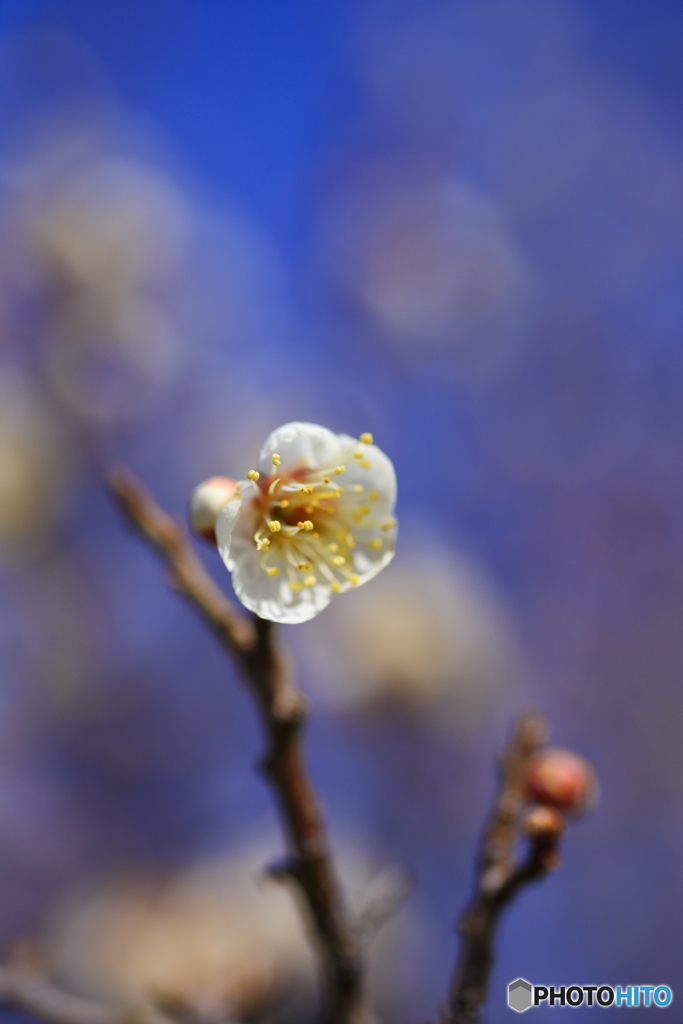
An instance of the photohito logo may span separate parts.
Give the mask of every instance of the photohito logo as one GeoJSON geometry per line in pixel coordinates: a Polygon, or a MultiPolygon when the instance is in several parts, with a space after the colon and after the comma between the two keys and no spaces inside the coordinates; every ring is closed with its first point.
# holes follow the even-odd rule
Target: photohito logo
{"type": "Polygon", "coordinates": [[[667,1007],[673,1002],[673,991],[668,985],[633,985],[625,986],[595,985],[545,986],[533,985],[525,979],[519,978],[508,985],[508,1007],[520,1013],[545,1003],[550,1006],[577,1007],[583,1005],[603,1007],[667,1007]]]}

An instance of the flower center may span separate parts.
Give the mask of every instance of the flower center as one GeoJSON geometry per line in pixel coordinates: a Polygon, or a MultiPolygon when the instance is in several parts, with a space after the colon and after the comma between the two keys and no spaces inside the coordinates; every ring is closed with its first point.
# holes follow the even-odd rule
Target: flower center
{"type": "MultiPolygon", "coordinates": [[[[337,593],[345,586],[358,584],[359,578],[354,566],[354,550],[357,546],[356,529],[372,528],[387,531],[395,524],[391,518],[381,523],[372,512],[379,493],[360,484],[343,486],[340,479],[347,469],[344,464],[325,469],[296,468],[278,475],[280,456],[272,455],[275,473],[267,478],[254,473],[259,493],[251,500],[255,523],[254,544],[261,553],[261,567],[269,576],[279,575],[283,564],[291,589],[296,593],[321,581],[337,593]]],[[[358,459],[361,469],[371,469],[365,448],[368,441],[353,446],[345,456],[358,459]]],[[[387,541],[378,536],[366,541],[372,550],[380,550],[387,541]]]]}

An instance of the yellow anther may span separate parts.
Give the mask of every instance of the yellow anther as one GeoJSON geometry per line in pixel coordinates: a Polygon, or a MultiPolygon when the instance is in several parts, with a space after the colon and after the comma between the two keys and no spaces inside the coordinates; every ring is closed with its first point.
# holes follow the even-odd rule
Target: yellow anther
{"type": "Polygon", "coordinates": [[[352,486],[351,490],[355,492],[356,493],[362,493],[363,489],[363,485],[359,484],[357,484],[352,486]]]}
{"type": "Polygon", "coordinates": [[[298,563],[296,567],[299,571],[310,572],[311,568],[312,568],[310,563],[304,561],[299,563],[298,563]]]}
{"type": "Polygon", "coordinates": [[[336,467],[333,471],[334,475],[338,475],[346,471],[346,469],[345,465],[341,465],[336,467]]]}
{"type": "Polygon", "coordinates": [[[291,581],[289,585],[291,590],[295,593],[299,593],[302,589],[302,584],[297,581],[291,581]]]}
{"type": "Polygon", "coordinates": [[[338,551],[338,544],[333,542],[328,545],[328,549],[332,552],[334,552],[338,551]]]}
{"type": "Polygon", "coordinates": [[[329,485],[331,481],[329,477],[325,477],[323,482],[328,485],[329,485]]]}
{"type": "Polygon", "coordinates": [[[376,502],[378,500],[379,496],[378,492],[375,490],[373,490],[369,492],[368,496],[368,500],[372,502],[376,502]]]}
{"type": "Polygon", "coordinates": [[[280,532],[282,523],[278,520],[271,520],[268,525],[271,532],[275,533],[280,532]]]}
{"type": "Polygon", "coordinates": [[[259,479],[260,475],[258,471],[254,470],[250,470],[247,474],[248,479],[253,480],[251,481],[256,481],[259,479]]]}
{"type": "Polygon", "coordinates": [[[332,581],[330,585],[331,589],[334,593],[338,593],[341,592],[341,586],[338,581],[334,580],[335,581],[332,581]]]}
{"type": "Polygon", "coordinates": [[[370,461],[366,459],[362,459],[359,464],[361,468],[366,469],[370,469],[371,467],[371,463],[370,461]]]}
{"type": "Polygon", "coordinates": [[[267,574],[271,577],[274,577],[278,575],[280,571],[278,567],[272,566],[274,567],[267,568],[266,570],[267,574]]]}
{"type": "Polygon", "coordinates": [[[373,444],[374,439],[372,433],[366,432],[360,435],[360,441],[364,444],[369,445],[373,444]]]}
{"type": "Polygon", "coordinates": [[[304,506],[304,513],[311,515],[315,510],[316,506],[312,505],[308,505],[304,506]]]}
{"type": "Polygon", "coordinates": [[[272,458],[272,464],[275,466],[279,466],[281,463],[281,457],[278,453],[274,453],[271,458],[272,458]]]}
{"type": "Polygon", "coordinates": [[[392,517],[391,517],[382,524],[382,530],[387,531],[393,528],[396,524],[396,520],[392,517]]]}
{"type": "Polygon", "coordinates": [[[347,578],[352,586],[357,586],[359,582],[359,578],[358,575],[351,573],[353,574],[349,574],[347,578]]]}
{"type": "Polygon", "coordinates": [[[270,545],[270,538],[256,538],[256,544],[257,550],[263,550],[267,549],[270,545]]]}
{"type": "Polygon", "coordinates": [[[315,576],[309,575],[304,579],[303,583],[305,587],[311,587],[315,585],[317,581],[315,576]]]}
{"type": "Polygon", "coordinates": [[[300,489],[303,493],[308,494],[312,494],[313,492],[313,487],[310,485],[301,485],[300,489]]]}
{"type": "Polygon", "coordinates": [[[382,543],[381,539],[377,538],[373,538],[369,543],[369,547],[374,550],[378,550],[382,547],[382,543]]]}
{"type": "Polygon", "coordinates": [[[289,502],[287,499],[283,499],[279,504],[282,509],[286,508],[289,506],[289,502]]]}
{"type": "Polygon", "coordinates": [[[313,524],[311,520],[306,520],[299,524],[305,531],[313,531],[313,524]]]}
{"type": "Polygon", "coordinates": [[[360,522],[360,520],[370,513],[371,510],[369,506],[364,505],[354,513],[354,519],[356,522],[360,522]]]}
{"type": "Polygon", "coordinates": [[[338,555],[331,560],[335,566],[341,566],[345,564],[346,560],[343,556],[338,555]]]}
{"type": "Polygon", "coordinates": [[[364,458],[364,451],[360,450],[362,451],[357,451],[353,453],[353,457],[357,459],[360,459],[364,458]]]}

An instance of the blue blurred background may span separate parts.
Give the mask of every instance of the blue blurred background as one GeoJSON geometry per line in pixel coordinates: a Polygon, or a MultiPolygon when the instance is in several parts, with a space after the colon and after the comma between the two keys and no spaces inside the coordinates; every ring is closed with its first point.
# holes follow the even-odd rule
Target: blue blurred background
{"type": "MultiPolygon", "coordinates": [[[[110,994],[144,989],[145,935],[155,927],[147,885],[176,893],[199,863],[258,866],[281,852],[268,793],[253,770],[261,743],[251,708],[214,640],[164,583],[157,563],[122,526],[105,494],[102,477],[111,461],[127,461],[178,516],[194,484],[214,473],[243,477],[270,429],[296,418],[354,434],[369,429],[397,466],[401,531],[396,561],[376,582],[337,601],[314,622],[283,630],[316,709],[309,735],[310,761],[352,889],[392,864],[414,871],[418,885],[376,956],[373,985],[381,1020],[403,1024],[429,1017],[444,994],[454,955],[453,919],[469,892],[476,836],[494,789],[493,760],[515,711],[537,705],[551,718],[555,740],[588,756],[601,774],[602,802],[567,838],[563,869],[516,904],[504,922],[488,1020],[504,1021],[506,982],[681,985],[683,810],[683,288],[683,11],[673,0],[516,0],[135,1],[0,0],[0,936],[7,951],[37,943],[73,986],[110,994]],[[115,917],[133,964],[98,955],[115,917]],[[146,905],[144,927],[135,923],[135,900],[146,905]]],[[[171,976],[169,998],[200,998],[176,964],[190,961],[188,913],[161,908],[155,971],[171,976]]],[[[240,958],[216,959],[235,1019],[272,1021],[243,977],[240,958]]],[[[202,892],[221,885],[234,945],[242,941],[245,883],[216,882],[210,870],[202,892]]],[[[302,961],[284,963],[278,946],[267,967],[284,987],[304,988],[302,961]]],[[[290,951],[288,906],[277,903],[272,930],[290,951]]],[[[208,547],[205,562],[226,587],[230,579],[208,547]]],[[[569,1012],[537,1010],[539,1022],[569,1012]]]]}

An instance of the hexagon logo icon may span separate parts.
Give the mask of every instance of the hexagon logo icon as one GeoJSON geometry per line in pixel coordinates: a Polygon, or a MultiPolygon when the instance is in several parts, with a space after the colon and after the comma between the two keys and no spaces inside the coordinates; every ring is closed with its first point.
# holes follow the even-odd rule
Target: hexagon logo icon
{"type": "Polygon", "coordinates": [[[529,1009],[532,1005],[532,985],[524,979],[520,978],[510,983],[508,987],[508,1006],[517,1012],[523,1012],[529,1009]]]}

